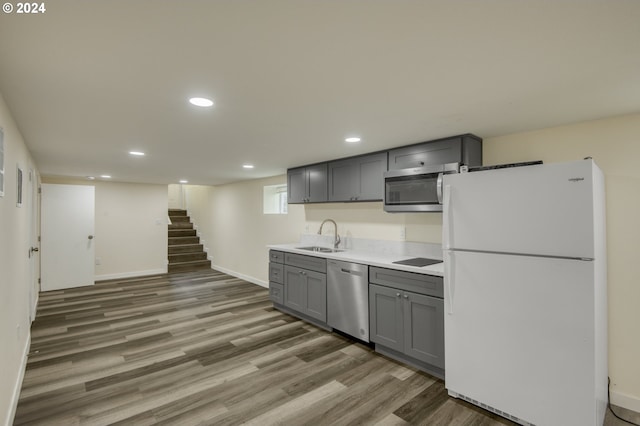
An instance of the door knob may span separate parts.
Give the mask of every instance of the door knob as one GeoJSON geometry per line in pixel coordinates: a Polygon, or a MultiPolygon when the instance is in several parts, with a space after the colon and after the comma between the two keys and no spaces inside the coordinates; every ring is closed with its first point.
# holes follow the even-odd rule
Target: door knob
{"type": "Polygon", "coordinates": [[[39,248],[37,247],[31,247],[31,252],[39,252],[39,248]]]}
{"type": "Polygon", "coordinates": [[[89,235],[88,238],[90,240],[91,240],[95,237],[93,235],[89,235]]]}

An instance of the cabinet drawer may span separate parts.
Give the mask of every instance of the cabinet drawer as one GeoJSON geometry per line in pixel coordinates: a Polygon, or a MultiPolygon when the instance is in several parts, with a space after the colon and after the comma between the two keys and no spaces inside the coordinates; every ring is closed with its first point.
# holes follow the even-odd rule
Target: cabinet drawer
{"type": "Polygon", "coordinates": [[[272,250],[270,250],[269,254],[269,258],[270,262],[283,263],[284,261],[284,253],[280,251],[272,250]]]}
{"type": "Polygon", "coordinates": [[[269,285],[269,296],[271,300],[275,303],[282,304],[284,303],[284,288],[283,284],[276,283],[274,282],[270,282],[269,285]]]}
{"type": "Polygon", "coordinates": [[[271,262],[269,265],[269,280],[278,283],[283,284],[284,282],[284,265],[280,263],[275,263],[271,262]]]}
{"type": "Polygon", "coordinates": [[[369,281],[373,283],[426,295],[443,298],[443,278],[439,277],[414,273],[375,267],[369,267],[369,281]]]}
{"type": "Polygon", "coordinates": [[[305,269],[322,273],[326,273],[326,259],[310,256],[296,254],[290,253],[285,253],[285,264],[305,269]]]}

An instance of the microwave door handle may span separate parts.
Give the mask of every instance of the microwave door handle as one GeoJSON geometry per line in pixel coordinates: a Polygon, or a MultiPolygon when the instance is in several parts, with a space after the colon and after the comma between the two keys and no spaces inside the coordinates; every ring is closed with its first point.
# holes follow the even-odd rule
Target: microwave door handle
{"type": "Polygon", "coordinates": [[[437,179],[436,187],[437,199],[439,204],[443,204],[443,173],[439,173],[437,179]]]}

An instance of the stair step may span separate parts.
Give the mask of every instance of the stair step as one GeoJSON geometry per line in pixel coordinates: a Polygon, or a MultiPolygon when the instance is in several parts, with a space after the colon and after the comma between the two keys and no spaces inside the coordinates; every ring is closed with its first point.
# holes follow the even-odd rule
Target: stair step
{"type": "Polygon", "coordinates": [[[201,269],[211,269],[211,264],[209,260],[199,260],[197,261],[181,262],[173,264],[168,265],[168,272],[178,272],[194,270],[201,269]]]}
{"type": "Polygon", "coordinates": [[[176,229],[193,229],[193,224],[190,222],[174,222],[170,224],[169,223],[168,228],[169,230],[176,229]]]}
{"type": "Polygon", "coordinates": [[[203,252],[198,253],[190,253],[170,254],[168,257],[169,265],[179,263],[200,260],[207,260],[207,253],[203,252]]]}
{"type": "Polygon", "coordinates": [[[174,245],[195,244],[199,244],[199,237],[195,236],[190,236],[192,237],[168,237],[168,244],[169,246],[174,245]]]}
{"type": "Polygon", "coordinates": [[[179,237],[196,236],[196,230],[194,229],[169,229],[168,232],[168,237],[179,237]]]}
{"type": "Polygon", "coordinates": [[[190,217],[188,216],[169,216],[170,219],[172,223],[181,222],[190,222],[190,217]]]}
{"type": "Polygon", "coordinates": [[[182,209],[168,209],[168,215],[171,216],[187,216],[187,211],[182,209]]]}
{"type": "Polygon", "coordinates": [[[168,248],[168,255],[174,254],[187,253],[192,253],[203,252],[203,244],[179,244],[181,245],[175,244],[177,245],[170,245],[168,248]]]}

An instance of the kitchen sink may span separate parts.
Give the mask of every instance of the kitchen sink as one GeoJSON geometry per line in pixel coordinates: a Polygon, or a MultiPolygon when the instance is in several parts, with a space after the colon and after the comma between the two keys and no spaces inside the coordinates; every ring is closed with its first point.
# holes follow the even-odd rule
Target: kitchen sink
{"type": "Polygon", "coordinates": [[[297,247],[297,249],[325,253],[332,253],[341,252],[345,250],[331,248],[327,247],[314,246],[310,246],[308,247],[297,247]]]}

